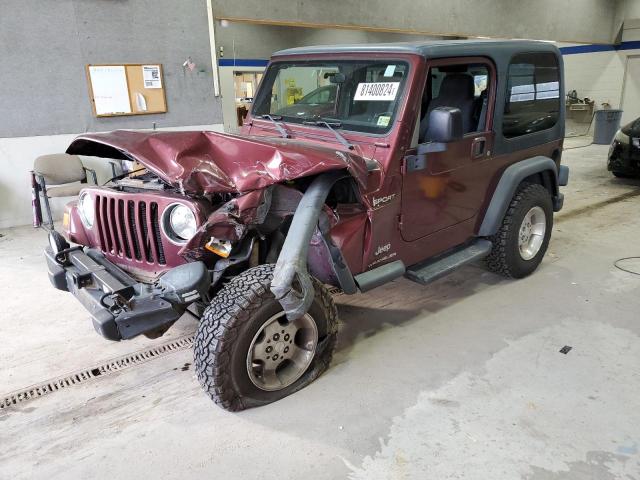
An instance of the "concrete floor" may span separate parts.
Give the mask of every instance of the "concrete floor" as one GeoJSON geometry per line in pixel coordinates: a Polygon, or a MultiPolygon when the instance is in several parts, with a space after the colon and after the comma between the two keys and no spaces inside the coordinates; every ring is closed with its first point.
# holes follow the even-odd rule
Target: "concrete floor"
{"type": "MultiPolygon", "coordinates": [[[[606,145],[565,151],[564,162],[571,167],[570,187],[565,188],[565,209],[557,216],[551,247],[540,269],[526,280],[510,281],[486,272],[480,265],[468,267],[426,288],[401,279],[365,295],[337,298],[342,324],[339,348],[331,369],[310,387],[270,406],[234,414],[216,408],[201,392],[191,366],[191,351],[185,350],[0,411],[0,478],[95,478],[426,479],[640,479],[640,321],[640,278],[614,268],[615,259],[640,254],[639,182],[615,179],[605,171],[606,145]],[[574,348],[566,355],[558,352],[565,344],[574,348]]],[[[25,227],[0,231],[0,298],[4,299],[0,319],[0,393],[5,393],[154,344],[145,338],[112,344],[96,336],[81,306],[72,297],[49,287],[40,250],[46,241],[44,234],[25,227]]],[[[194,332],[196,321],[184,316],[169,334],[174,338],[194,332]]],[[[588,144],[588,138],[568,140],[567,145],[588,144]]],[[[640,271],[640,261],[626,263],[640,271]]]]}

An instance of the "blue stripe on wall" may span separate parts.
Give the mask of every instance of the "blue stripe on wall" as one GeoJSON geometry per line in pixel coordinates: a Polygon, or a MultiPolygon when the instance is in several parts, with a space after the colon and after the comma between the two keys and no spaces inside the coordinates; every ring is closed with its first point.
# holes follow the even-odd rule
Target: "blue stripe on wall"
{"type": "Polygon", "coordinates": [[[590,53],[608,51],[628,50],[635,49],[640,49],[640,41],[626,41],[628,42],[623,42],[619,45],[604,45],[600,44],[582,45],[566,47],[561,47],[560,50],[563,55],[590,53]]]}
{"type": "Polygon", "coordinates": [[[626,42],[621,42],[623,43],[619,46],[618,50],[640,49],[640,41],[628,41],[626,42]]]}
{"type": "Polygon", "coordinates": [[[586,53],[590,53],[606,51],[616,51],[615,47],[612,45],[599,45],[596,44],[592,45],[584,45],[565,47],[561,47],[560,50],[563,55],[568,55],[586,53]]]}
{"type": "Polygon", "coordinates": [[[268,64],[268,60],[258,59],[219,59],[219,66],[224,67],[232,66],[251,67],[264,67],[268,64]]]}

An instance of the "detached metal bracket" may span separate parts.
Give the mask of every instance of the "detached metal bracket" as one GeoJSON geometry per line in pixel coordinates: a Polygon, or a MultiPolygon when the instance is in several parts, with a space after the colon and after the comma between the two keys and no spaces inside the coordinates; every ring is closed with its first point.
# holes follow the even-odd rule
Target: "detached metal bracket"
{"type": "Polygon", "coordinates": [[[318,224],[319,217],[329,192],[333,185],[339,180],[349,175],[343,171],[336,171],[320,175],[311,183],[297,207],[275,267],[271,288],[271,291],[282,306],[288,319],[293,320],[298,318],[305,314],[312,304],[315,293],[307,267],[307,259],[310,240],[318,224]]]}

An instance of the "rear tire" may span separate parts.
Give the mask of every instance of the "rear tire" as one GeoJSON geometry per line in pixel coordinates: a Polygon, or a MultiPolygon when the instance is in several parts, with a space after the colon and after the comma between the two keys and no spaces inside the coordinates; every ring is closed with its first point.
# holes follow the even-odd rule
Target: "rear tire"
{"type": "Polygon", "coordinates": [[[508,208],[498,232],[490,238],[493,244],[493,248],[486,260],[489,270],[511,278],[523,278],[535,271],[544,256],[548,246],[553,226],[553,210],[551,196],[546,188],[538,184],[522,184],[518,189],[508,208]]]}
{"type": "Polygon", "coordinates": [[[199,381],[205,391],[216,404],[229,411],[237,411],[274,402],[293,393],[311,383],[329,367],[337,336],[337,310],[328,290],[319,282],[313,279],[315,296],[311,307],[297,331],[293,322],[287,322],[281,306],[270,291],[274,265],[261,265],[250,269],[233,278],[215,297],[204,313],[196,335],[194,349],[194,362],[199,381]],[[302,353],[296,357],[292,356],[294,350],[302,353]],[[279,336],[282,328],[282,337],[275,340],[270,337],[279,336]],[[265,352],[267,348],[271,348],[269,358],[265,352]],[[265,373],[268,366],[272,369],[269,374],[265,373]],[[285,336],[290,337],[283,343],[285,336]]]}

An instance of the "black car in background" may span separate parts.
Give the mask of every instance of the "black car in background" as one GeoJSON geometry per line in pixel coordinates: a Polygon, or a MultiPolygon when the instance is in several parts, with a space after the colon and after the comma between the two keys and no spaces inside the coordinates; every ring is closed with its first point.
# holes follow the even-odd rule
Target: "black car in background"
{"type": "Polygon", "coordinates": [[[609,149],[608,160],[608,170],[612,172],[616,177],[640,177],[640,117],[621,128],[616,134],[609,149]]]}
{"type": "Polygon", "coordinates": [[[327,85],[315,89],[293,104],[285,107],[276,111],[276,115],[295,117],[307,117],[331,115],[334,110],[337,87],[336,85],[327,85]]]}

